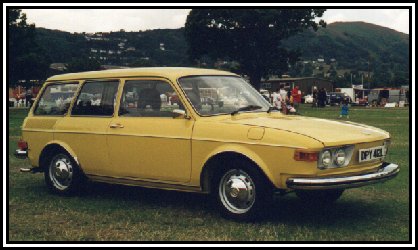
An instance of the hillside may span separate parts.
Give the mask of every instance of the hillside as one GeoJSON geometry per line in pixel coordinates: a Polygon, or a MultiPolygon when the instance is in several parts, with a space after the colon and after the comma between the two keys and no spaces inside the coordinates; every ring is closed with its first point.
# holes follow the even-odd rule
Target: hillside
{"type": "MultiPolygon", "coordinates": [[[[326,63],[333,62],[336,70],[343,70],[347,72],[370,71],[374,77],[376,82],[389,85],[407,84],[409,77],[409,35],[387,28],[372,24],[361,22],[338,22],[328,24],[326,28],[322,28],[315,32],[309,30],[292,37],[282,43],[285,48],[300,50],[300,57],[302,61],[311,61],[321,59],[326,63]]],[[[131,66],[189,66],[193,65],[188,59],[186,42],[184,38],[184,29],[163,29],[134,32],[126,32],[122,31],[106,33],[86,34],[74,34],[60,31],[37,28],[37,42],[47,51],[52,62],[68,63],[72,58],[96,58],[101,64],[131,66]]],[[[293,76],[299,76],[301,72],[292,72],[293,76]]]]}
{"type": "Polygon", "coordinates": [[[367,64],[365,64],[369,59],[378,61],[384,63],[386,62],[396,64],[401,67],[407,69],[409,62],[409,35],[387,28],[369,23],[359,22],[338,22],[329,24],[326,28],[319,29],[317,32],[307,31],[293,37],[284,42],[285,47],[293,49],[299,49],[303,58],[310,59],[316,59],[320,57],[326,60],[333,58],[337,60],[340,66],[349,68],[358,67],[364,67],[360,70],[367,70],[367,64]]]}
{"type": "Polygon", "coordinates": [[[37,28],[37,43],[47,51],[50,58],[53,62],[67,63],[73,58],[97,57],[102,64],[121,65],[128,66],[133,63],[142,58],[147,58],[152,64],[162,66],[179,66],[187,64],[187,46],[183,34],[183,29],[164,29],[150,30],[138,32],[116,32],[89,34],[77,34],[66,32],[41,28],[37,28]],[[161,51],[161,43],[165,47],[161,51]],[[106,57],[106,60],[100,59],[100,57],[106,57]],[[112,56],[104,54],[109,54],[110,49],[112,56]],[[99,54],[95,54],[97,49],[99,54]]]}
{"type": "Polygon", "coordinates": [[[83,35],[75,34],[58,30],[52,30],[41,28],[36,28],[36,42],[47,52],[49,57],[52,62],[67,62],[74,57],[79,57],[80,55],[84,55],[88,53],[88,48],[89,46],[83,35]]]}

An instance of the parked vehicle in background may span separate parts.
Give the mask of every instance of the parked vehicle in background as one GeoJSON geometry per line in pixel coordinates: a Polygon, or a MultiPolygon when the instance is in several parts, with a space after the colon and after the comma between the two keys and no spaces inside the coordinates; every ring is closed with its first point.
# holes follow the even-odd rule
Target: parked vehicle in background
{"type": "Polygon", "coordinates": [[[409,85],[403,85],[405,86],[401,86],[401,88],[403,91],[405,95],[405,105],[409,105],[410,99],[409,85]]]}
{"type": "Polygon", "coordinates": [[[368,97],[368,100],[370,105],[375,106],[383,106],[387,103],[399,103],[399,101],[404,101],[406,100],[405,93],[404,89],[396,88],[378,88],[370,90],[368,97]]]}
{"type": "Polygon", "coordinates": [[[331,106],[336,105],[340,105],[344,102],[352,103],[352,99],[345,93],[337,92],[328,92],[327,95],[327,104],[331,106]]]}
{"type": "Polygon", "coordinates": [[[369,89],[357,88],[353,88],[354,92],[354,97],[355,97],[352,104],[355,105],[363,106],[367,106],[369,104],[368,101],[368,95],[370,91],[369,89]]]}
{"type": "Polygon", "coordinates": [[[337,90],[334,92],[340,92],[345,94],[349,96],[354,103],[355,98],[354,89],[355,88],[338,88],[334,89],[337,90]]]}

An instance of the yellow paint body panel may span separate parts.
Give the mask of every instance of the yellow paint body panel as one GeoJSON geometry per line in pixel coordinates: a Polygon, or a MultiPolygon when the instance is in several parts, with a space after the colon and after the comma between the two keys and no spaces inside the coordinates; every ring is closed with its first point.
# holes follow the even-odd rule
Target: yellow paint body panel
{"type": "Polygon", "coordinates": [[[75,153],[79,163],[86,174],[94,173],[104,175],[105,175],[113,171],[108,157],[107,146],[107,138],[106,134],[112,118],[100,117],[68,117],[68,116],[61,119],[57,124],[54,131],[54,140],[64,142],[75,153]]]}
{"type": "Polygon", "coordinates": [[[234,115],[201,116],[196,113],[177,82],[180,77],[194,75],[235,75],[228,72],[214,70],[185,68],[142,68],[66,74],[52,77],[45,84],[73,81],[80,81],[80,85],[87,79],[117,79],[120,83],[115,107],[118,111],[123,86],[126,80],[155,79],[167,81],[174,88],[185,107],[189,119],[164,117],[120,117],[116,111],[112,117],[92,117],[72,116],[68,113],[63,116],[54,117],[33,115],[33,108],[24,122],[22,136],[29,144],[29,155],[32,165],[39,166],[39,154],[48,144],[58,144],[67,150],[77,161],[84,172],[94,180],[132,185],[189,191],[201,191],[201,173],[207,161],[220,153],[231,152],[240,154],[251,160],[261,169],[276,188],[286,189],[286,179],[295,176],[341,176],[359,172],[366,172],[376,168],[381,161],[360,164],[357,160],[359,149],[381,145],[390,136],[387,132],[371,127],[357,124],[297,116],[286,116],[276,112],[269,113],[263,112],[245,112],[234,115]],[[318,152],[328,146],[355,145],[354,153],[349,165],[343,168],[323,170],[318,170],[316,162],[294,161],[295,150],[300,149],[318,152]],[[110,124],[122,124],[122,128],[111,128],[110,124]]]}
{"type": "Polygon", "coordinates": [[[124,124],[124,129],[115,128],[108,132],[108,139],[109,155],[112,171],[108,176],[131,177],[141,179],[156,180],[186,183],[190,181],[191,161],[191,139],[193,122],[185,119],[177,119],[162,117],[120,117],[114,119],[112,123],[124,124]]]}
{"type": "Polygon", "coordinates": [[[247,135],[248,139],[255,140],[261,140],[263,138],[265,131],[265,129],[264,128],[256,127],[252,127],[248,129],[247,135]]]}

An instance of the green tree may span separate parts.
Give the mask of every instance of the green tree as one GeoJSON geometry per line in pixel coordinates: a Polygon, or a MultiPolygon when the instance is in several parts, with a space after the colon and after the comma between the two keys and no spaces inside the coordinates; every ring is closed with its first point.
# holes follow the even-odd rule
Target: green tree
{"type": "Polygon", "coordinates": [[[67,64],[66,65],[66,70],[64,70],[68,73],[80,72],[87,71],[92,71],[99,70],[101,69],[101,65],[99,61],[95,59],[85,58],[74,58],[67,64]]]}
{"type": "Polygon", "coordinates": [[[326,26],[325,22],[321,20],[317,23],[315,19],[322,16],[325,10],[323,9],[249,9],[245,10],[239,9],[196,9],[191,11],[187,18],[185,26],[185,31],[186,39],[189,45],[189,54],[192,60],[198,59],[204,55],[208,55],[214,58],[230,58],[234,61],[238,62],[240,66],[240,71],[248,76],[252,85],[258,90],[260,86],[261,77],[266,77],[271,74],[281,74],[287,71],[288,65],[297,62],[298,54],[293,51],[284,49],[279,42],[306,29],[311,28],[316,31],[319,26],[326,26]]]}
{"type": "Polygon", "coordinates": [[[8,63],[9,67],[8,74],[10,82],[8,83],[11,85],[16,85],[19,80],[26,80],[26,87],[29,87],[30,80],[42,80],[46,78],[49,67],[50,61],[45,52],[38,45],[35,41],[35,37],[36,33],[34,24],[28,24],[26,16],[20,9],[8,9],[8,48],[9,52],[8,63]]]}
{"type": "Polygon", "coordinates": [[[333,79],[337,78],[337,72],[334,66],[332,65],[331,64],[329,71],[328,70],[329,76],[329,78],[333,79]]]}
{"type": "Polygon", "coordinates": [[[301,61],[299,61],[289,67],[288,74],[293,77],[300,76],[301,76],[304,69],[304,63],[301,61]]]}
{"type": "Polygon", "coordinates": [[[128,65],[131,67],[154,67],[158,65],[152,60],[148,58],[149,59],[140,58],[136,60],[132,63],[128,65]]]}
{"type": "Polygon", "coordinates": [[[313,74],[313,70],[314,68],[312,64],[311,63],[307,63],[306,65],[305,63],[302,71],[302,76],[307,77],[311,77],[313,74]]]}
{"type": "Polygon", "coordinates": [[[390,69],[390,67],[388,63],[384,63],[377,61],[375,63],[375,68],[374,73],[370,80],[370,86],[371,88],[389,86],[391,81],[392,75],[390,69]]]}

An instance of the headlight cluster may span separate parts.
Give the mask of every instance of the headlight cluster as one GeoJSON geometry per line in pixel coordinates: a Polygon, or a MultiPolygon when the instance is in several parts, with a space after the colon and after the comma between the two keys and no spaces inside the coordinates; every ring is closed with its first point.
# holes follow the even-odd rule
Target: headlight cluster
{"type": "Polygon", "coordinates": [[[340,167],[340,166],[344,165],[344,164],[346,160],[346,154],[344,149],[338,149],[335,154],[335,164],[340,167]]]}
{"type": "Polygon", "coordinates": [[[319,169],[323,169],[341,167],[347,166],[350,160],[353,153],[354,146],[342,146],[344,147],[327,148],[321,151],[318,161],[318,167],[319,169]]]}
{"type": "Polygon", "coordinates": [[[332,154],[330,150],[324,150],[320,158],[321,163],[325,168],[329,167],[332,163],[332,154]]]}

